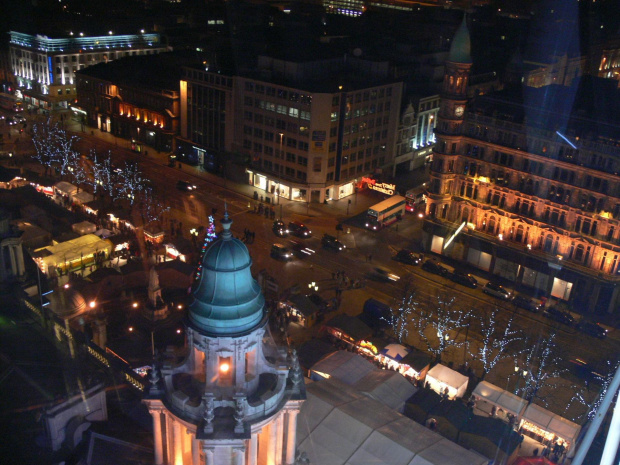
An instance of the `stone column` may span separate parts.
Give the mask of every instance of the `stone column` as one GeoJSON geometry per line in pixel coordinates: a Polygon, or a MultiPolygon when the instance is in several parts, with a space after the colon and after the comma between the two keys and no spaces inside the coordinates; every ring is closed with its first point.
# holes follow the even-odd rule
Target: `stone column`
{"type": "Polygon", "coordinates": [[[173,424],[174,436],[173,464],[174,465],[183,465],[183,448],[181,432],[181,424],[178,420],[174,420],[173,424]]]}
{"type": "Polygon", "coordinates": [[[280,412],[280,413],[275,422],[276,428],[276,465],[281,465],[282,461],[283,453],[284,426],[284,412],[280,412]]]}
{"type": "Polygon", "coordinates": [[[173,420],[170,414],[165,415],[166,420],[166,424],[167,456],[167,464],[174,464],[174,441],[173,420]]]}
{"type": "Polygon", "coordinates": [[[154,439],[154,465],[163,465],[163,450],[162,435],[161,418],[161,414],[159,410],[150,411],[153,419],[154,439]]]}
{"type": "Polygon", "coordinates": [[[214,465],[214,453],[215,451],[213,447],[208,447],[210,448],[205,448],[203,449],[205,454],[205,465],[214,465]]]}
{"type": "Polygon", "coordinates": [[[23,253],[23,249],[20,244],[18,247],[17,262],[18,260],[17,266],[18,264],[18,275],[22,277],[25,273],[25,267],[23,253]]]}
{"type": "MultiPolygon", "coordinates": [[[[193,465],[201,465],[200,456],[200,450],[201,446],[200,441],[194,435],[192,438],[192,461],[193,465]]],[[[188,430],[188,434],[194,434],[189,431],[188,430]]]]}
{"type": "Polygon", "coordinates": [[[258,443],[258,432],[254,432],[256,433],[252,433],[249,443],[248,465],[257,465],[258,443]]]}
{"type": "Polygon", "coordinates": [[[233,447],[234,461],[233,460],[234,465],[245,465],[245,450],[246,450],[244,446],[239,446],[237,447],[233,447]]]}
{"type": "Polygon", "coordinates": [[[288,410],[287,414],[288,418],[286,440],[286,455],[285,457],[286,465],[290,465],[294,464],[295,460],[296,444],[296,430],[298,410],[288,410]]]}
{"type": "Polygon", "coordinates": [[[267,450],[267,463],[271,465],[272,464],[278,464],[278,461],[276,459],[276,447],[277,437],[276,439],[277,430],[276,421],[274,420],[269,424],[269,428],[267,450]]]}

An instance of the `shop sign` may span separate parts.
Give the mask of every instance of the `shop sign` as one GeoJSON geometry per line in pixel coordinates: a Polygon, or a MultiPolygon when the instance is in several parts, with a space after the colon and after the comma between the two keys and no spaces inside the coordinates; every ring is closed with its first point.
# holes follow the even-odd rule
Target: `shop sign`
{"type": "Polygon", "coordinates": [[[366,183],[369,189],[371,189],[388,195],[392,195],[395,193],[396,185],[388,183],[377,183],[374,179],[363,177],[362,179],[362,183],[366,183]]]}

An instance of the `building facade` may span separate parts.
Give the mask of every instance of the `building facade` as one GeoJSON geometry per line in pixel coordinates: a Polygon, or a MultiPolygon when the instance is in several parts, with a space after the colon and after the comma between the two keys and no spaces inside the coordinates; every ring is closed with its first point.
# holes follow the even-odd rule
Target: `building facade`
{"type": "Polygon", "coordinates": [[[424,226],[426,245],[432,252],[452,256],[499,277],[518,289],[523,288],[566,302],[582,312],[601,313],[613,312],[617,308],[620,255],[620,184],[617,174],[620,170],[620,159],[617,144],[620,137],[620,125],[612,109],[619,96],[607,90],[609,106],[601,105],[598,120],[591,119],[595,113],[582,110],[590,101],[585,83],[579,90],[559,85],[539,89],[524,87],[516,94],[508,90],[475,98],[468,103],[465,96],[471,62],[467,30],[464,23],[458,33],[460,48],[456,38],[446,68],[427,206],[428,219],[424,226]],[[460,234],[450,239],[461,225],[460,234]]]}
{"type": "Polygon", "coordinates": [[[304,381],[296,354],[276,345],[268,334],[265,301],[259,286],[250,273],[252,261],[244,244],[232,236],[230,228],[232,222],[225,213],[222,233],[208,248],[203,258],[203,271],[192,290],[193,301],[188,308],[187,339],[184,359],[180,362],[167,362],[161,368],[153,367],[149,395],[143,400],[154,419],[155,465],[231,465],[291,465],[295,462],[297,417],[305,396],[304,381]]]}
{"type": "Polygon", "coordinates": [[[82,33],[71,34],[67,37],[50,38],[43,35],[32,35],[11,30],[9,44],[10,62],[17,86],[16,95],[34,107],[50,110],[58,108],[65,108],[76,99],[75,72],[95,64],[110,61],[129,56],[156,54],[168,49],[161,41],[159,34],[142,32],[138,34],[128,35],[86,36],[82,33]]]}

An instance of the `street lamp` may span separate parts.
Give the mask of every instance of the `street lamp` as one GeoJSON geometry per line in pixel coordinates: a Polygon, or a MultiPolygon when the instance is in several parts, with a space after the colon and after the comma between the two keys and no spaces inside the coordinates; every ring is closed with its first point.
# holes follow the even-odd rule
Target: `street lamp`
{"type": "Polygon", "coordinates": [[[308,284],[308,286],[310,290],[314,289],[315,292],[318,292],[319,288],[318,284],[316,282],[312,282],[308,284]]]}

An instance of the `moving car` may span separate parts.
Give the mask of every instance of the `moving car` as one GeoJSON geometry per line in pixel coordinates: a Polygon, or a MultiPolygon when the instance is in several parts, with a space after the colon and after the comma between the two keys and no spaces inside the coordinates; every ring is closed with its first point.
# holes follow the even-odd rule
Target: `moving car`
{"type": "Polygon", "coordinates": [[[382,266],[378,266],[373,269],[373,275],[380,280],[387,281],[397,281],[401,278],[392,272],[392,271],[382,266]]]}
{"type": "Polygon", "coordinates": [[[306,238],[311,237],[312,233],[308,227],[302,223],[296,221],[292,222],[289,222],[288,229],[290,233],[298,237],[306,238]]]}
{"type": "Polygon", "coordinates": [[[449,277],[450,271],[434,259],[429,259],[422,265],[422,269],[428,272],[433,273],[445,277],[449,277]]]}
{"type": "Polygon", "coordinates": [[[291,248],[295,256],[299,258],[304,258],[313,255],[315,252],[315,250],[308,248],[302,241],[294,240],[290,240],[291,248]]]}
{"type": "Polygon", "coordinates": [[[286,237],[289,235],[289,231],[286,227],[285,223],[284,222],[280,220],[275,220],[272,226],[272,230],[276,236],[282,237],[286,237]]]}
{"type": "Polygon", "coordinates": [[[607,330],[598,324],[593,322],[585,321],[581,321],[575,326],[578,330],[587,334],[591,336],[596,337],[602,339],[606,338],[607,334],[607,330]]]}
{"type": "Polygon", "coordinates": [[[329,248],[336,251],[341,251],[343,250],[347,247],[343,244],[333,236],[326,234],[325,233],[321,240],[323,247],[328,248],[329,248]]]}
{"type": "Polygon", "coordinates": [[[272,246],[270,254],[272,258],[278,259],[286,261],[293,259],[293,253],[287,248],[284,245],[275,243],[272,246]]]}
{"type": "Polygon", "coordinates": [[[176,185],[177,189],[178,189],[182,191],[193,191],[197,189],[197,186],[192,184],[187,181],[179,180],[176,185]]]}
{"type": "Polygon", "coordinates": [[[538,313],[541,307],[540,303],[539,303],[532,299],[528,297],[520,295],[516,295],[512,301],[515,306],[526,310],[534,313],[538,313]]]}
{"type": "Polygon", "coordinates": [[[459,270],[454,270],[450,277],[451,280],[462,285],[472,288],[476,288],[478,284],[476,278],[469,274],[459,270]]]}
{"type": "Polygon", "coordinates": [[[392,258],[395,260],[406,264],[413,265],[417,265],[421,264],[424,258],[424,255],[420,253],[416,253],[408,249],[402,249],[392,258]]]}
{"type": "Polygon", "coordinates": [[[6,119],[6,123],[9,125],[13,125],[17,124],[17,122],[14,118],[10,117],[9,117],[7,118],[6,119]]]}
{"type": "Polygon", "coordinates": [[[17,124],[18,123],[24,123],[26,122],[26,118],[24,116],[20,115],[16,115],[13,117],[17,124]]]}
{"type": "Polygon", "coordinates": [[[490,281],[483,286],[482,291],[486,294],[504,300],[511,300],[513,297],[511,293],[502,286],[496,283],[490,281]]]}
{"type": "Polygon", "coordinates": [[[574,319],[572,315],[568,311],[562,310],[557,307],[548,307],[543,313],[543,315],[549,318],[567,325],[572,326],[574,323],[574,319]]]}

